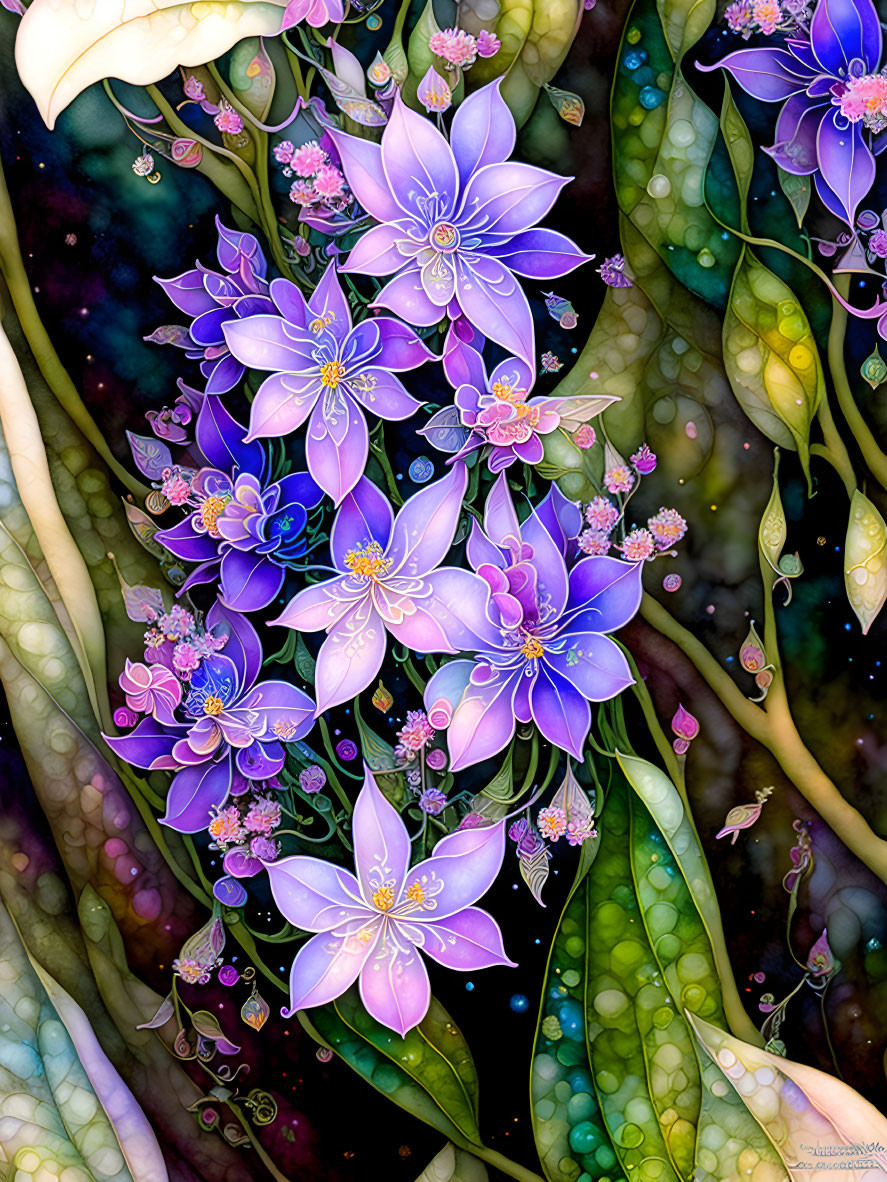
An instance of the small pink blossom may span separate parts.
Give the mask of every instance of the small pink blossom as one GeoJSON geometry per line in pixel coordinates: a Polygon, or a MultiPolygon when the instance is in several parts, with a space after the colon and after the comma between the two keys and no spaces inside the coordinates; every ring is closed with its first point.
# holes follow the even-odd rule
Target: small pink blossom
{"type": "Polygon", "coordinates": [[[214,118],[214,123],[219,132],[235,135],[239,134],[243,129],[243,121],[240,115],[229,105],[223,103],[221,108],[214,118]]]}
{"type": "Polygon", "coordinates": [[[868,243],[868,249],[879,258],[887,258],[887,233],[882,229],[878,229],[873,232],[870,237],[868,243]]]}
{"type": "Polygon", "coordinates": [[[192,958],[176,958],[172,963],[173,973],[177,975],[188,984],[206,984],[210,979],[209,968],[192,958]]]}
{"type": "Polygon", "coordinates": [[[700,725],[697,719],[680,704],[677,709],[671,721],[672,730],[675,735],[685,740],[693,740],[699,735],[700,725]]]}
{"type": "Polygon", "coordinates": [[[623,554],[628,561],[637,562],[649,559],[654,554],[655,546],[653,537],[649,531],[642,528],[638,528],[631,531],[626,537],[622,547],[623,554]]]}
{"type": "Polygon", "coordinates": [[[657,463],[657,457],[645,442],[630,458],[631,462],[636,471],[641,475],[648,475],[655,470],[657,463]]]}
{"type": "Polygon", "coordinates": [[[538,828],[543,837],[552,842],[556,841],[567,832],[567,822],[566,815],[563,809],[554,807],[540,809],[537,819],[538,828]]]}
{"type": "Polygon", "coordinates": [[[736,0],[725,9],[725,19],[731,31],[742,35],[743,39],[748,40],[752,33],[753,15],[752,11],[753,7],[750,0],[736,0]]]}
{"type": "Polygon", "coordinates": [[[203,84],[194,75],[189,75],[185,81],[183,87],[183,91],[188,98],[196,102],[202,102],[206,97],[203,84]]]}
{"type": "Polygon", "coordinates": [[[474,37],[461,29],[449,28],[433,34],[429,41],[429,47],[433,53],[455,66],[460,67],[470,66],[476,59],[478,51],[478,44],[474,37]]]}
{"type": "Polygon", "coordinates": [[[344,177],[340,170],[334,166],[326,164],[319,167],[313,180],[314,189],[316,193],[325,198],[332,198],[341,196],[344,191],[345,185],[344,177]]]}
{"type": "Polygon", "coordinates": [[[606,555],[609,551],[611,543],[608,533],[593,529],[587,529],[580,534],[577,540],[580,550],[589,555],[606,555]]]}
{"type": "Polygon", "coordinates": [[[276,161],[281,164],[290,165],[294,150],[294,146],[291,141],[283,140],[273,148],[273,154],[276,161]]]}
{"type": "Polygon", "coordinates": [[[626,493],[630,491],[635,481],[635,476],[626,465],[618,465],[605,472],[604,483],[610,493],[626,493]]]}
{"type": "Polygon", "coordinates": [[[246,831],[242,825],[240,813],[237,807],[230,806],[216,812],[209,823],[208,830],[210,835],[221,849],[229,845],[235,845],[243,841],[246,836],[246,831]]]}
{"type": "Polygon", "coordinates": [[[581,449],[585,450],[591,448],[594,444],[596,440],[596,434],[593,427],[589,424],[581,424],[571,436],[573,443],[581,449]]]}
{"type": "Polygon", "coordinates": [[[309,181],[300,180],[293,183],[289,191],[289,197],[291,201],[303,206],[310,206],[318,199],[318,195],[314,189],[313,184],[309,181]]]}
{"type": "Polygon", "coordinates": [[[248,832],[268,835],[281,824],[281,807],[277,802],[267,798],[260,798],[251,804],[244,821],[244,826],[248,832]]]}
{"type": "Polygon", "coordinates": [[[150,714],[161,722],[173,723],[173,712],[181,700],[181,685],[169,669],[164,664],[153,664],[149,666],[126,659],[124,671],[119,676],[120,687],[124,692],[126,703],[129,708],[141,714],[150,714]]]}
{"type": "Polygon", "coordinates": [[[435,737],[435,731],[431,726],[425,711],[408,711],[405,726],[396,734],[399,741],[409,752],[419,752],[435,737]]]}
{"type": "Polygon", "coordinates": [[[181,642],[175,646],[172,659],[174,668],[183,680],[189,680],[191,673],[199,667],[202,659],[191,642],[181,642]]]}
{"type": "Polygon", "coordinates": [[[500,39],[494,34],[486,30],[481,30],[476,39],[477,54],[482,58],[489,58],[494,56],[499,50],[501,46],[500,39]]]}
{"type": "Polygon", "coordinates": [[[190,493],[190,484],[183,477],[179,469],[171,469],[164,472],[164,480],[161,486],[161,492],[172,505],[179,506],[187,503],[190,493]]]}
{"type": "Polygon", "coordinates": [[[278,856],[280,848],[279,843],[263,835],[258,835],[253,837],[250,843],[250,853],[252,857],[258,859],[263,862],[269,862],[274,860],[278,856]]]}
{"type": "Polygon", "coordinates": [[[452,103],[452,95],[451,88],[443,77],[435,71],[433,66],[428,69],[418,86],[417,96],[427,112],[441,113],[449,109],[452,103]]]}
{"type": "Polygon", "coordinates": [[[769,35],[773,33],[782,18],[782,14],[778,0],[756,0],[753,6],[753,19],[758,25],[762,34],[769,35]]]}
{"type": "Polygon", "coordinates": [[[655,540],[658,549],[663,549],[675,544],[683,538],[687,531],[687,522],[675,509],[661,507],[658,513],[648,520],[647,525],[655,540]]]}
{"type": "Polygon", "coordinates": [[[193,631],[195,624],[193,615],[181,605],[175,604],[170,611],[159,618],[158,625],[169,640],[177,640],[185,638],[193,631]]]}
{"type": "Polygon", "coordinates": [[[569,821],[566,828],[566,835],[567,841],[570,846],[576,846],[581,845],[584,841],[597,836],[596,830],[588,819],[576,821],[569,821]]]}
{"type": "Polygon", "coordinates": [[[289,162],[294,171],[301,177],[305,178],[313,176],[321,166],[328,162],[327,153],[321,148],[317,142],[312,140],[305,143],[293,151],[289,162]]]}
{"type": "Polygon", "coordinates": [[[616,524],[619,518],[619,512],[616,506],[606,498],[597,495],[587,506],[585,510],[585,520],[592,529],[608,534],[616,524]]]}

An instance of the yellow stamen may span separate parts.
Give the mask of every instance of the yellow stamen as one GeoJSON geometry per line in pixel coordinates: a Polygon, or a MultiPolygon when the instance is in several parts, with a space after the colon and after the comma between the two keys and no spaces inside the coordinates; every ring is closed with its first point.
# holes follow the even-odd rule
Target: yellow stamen
{"type": "Polygon", "coordinates": [[[540,658],[544,653],[544,649],[541,643],[534,637],[528,636],[520,649],[521,652],[528,660],[540,658]]]}
{"type": "Polygon", "coordinates": [[[230,498],[217,496],[211,496],[204,501],[200,508],[201,519],[209,535],[219,537],[216,526],[218,518],[224,510],[230,498]]]}
{"type": "Polygon", "coordinates": [[[322,383],[331,389],[335,389],[345,374],[345,367],[338,361],[333,361],[325,364],[320,367],[320,375],[322,383]]]}
{"type": "Polygon", "coordinates": [[[513,389],[511,385],[500,382],[496,382],[492,384],[491,393],[498,399],[510,402],[513,389]]]}
{"type": "Polygon", "coordinates": [[[221,698],[210,695],[205,698],[203,705],[203,711],[205,715],[214,716],[221,714],[224,708],[224,704],[221,698]]]}
{"type": "Polygon", "coordinates": [[[384,558],[382,549],[379,543],[374,542],[365,547],[349,551],[345,557],[345,565],[358,576],[371,579],[377,581],[388,572],[392,563],[391,559],[384,558]]]}
{"type": "Polygon", "coordinates": [[[419,882],[414,882],[408,889],[405,896],[415,903],[421,904],[425,898],[425,893],[419,882]]]}
{"type": "Polygon", "coordinates": [[[372,896],[372,903],[380,911],[387,912],[393,906],[394,900],[394,894],[390,887],[386,886],[382,886],[375,891],[372,896]]]}

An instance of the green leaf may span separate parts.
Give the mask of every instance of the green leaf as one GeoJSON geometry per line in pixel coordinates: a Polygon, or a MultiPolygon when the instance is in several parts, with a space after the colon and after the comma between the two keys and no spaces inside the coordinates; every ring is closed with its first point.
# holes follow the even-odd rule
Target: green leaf
{"type": "Polygon", "coordinates": [[[416,1182],[488,1182],[489,1175],[483,1162],[469,1153],[449,1143],[440,1151],[416,1180],[416,1182]]]}
{"type": "Polygon", "coordinates": [[[510,801],[514,794],[513,771],[513,742],[509,747],[503,765],[490,782],[482,789],[480,794],[498,802],[506,803],[510,801]]]}
{"type": "Polygon", "coordinates": [[[316,663],[309,651],[301,634],[298,633],[293,660],[296,671],[303,680],[312,685],[315,683],[315,671],[316,663]]]}
{"type": "Polygon", "coordinates": [[[884,560],[887,547],[887,524],[877,508],[858,488],[852,496],[844,554],[844,579],[848,600],[862,627],[862,634],[866,635],[887,599],[887,565],[884,560]]]}
{"type": "Polygon", "coordinates": [[[788,200],[794,212],[800,230],[809,205],[811,194],[811,178],[807,176],[800,176],[789,173],[777,166],[777,172],[780,188],[788,200]]]}
{"type": "Polygon", "coordinates": [[[734,171],[739,192],[742,228],[745,233],[749,233],[747,217],[747,202],[748,192],[754,167],[755,152],[747,127],[732,98],[729,82],[725,80],[725,90],[720,122],[720,127],[734,171]]]}
{"type": "Polygon", "coordinates": [[[403,1038],[374,1020],[362,1006],[356,988],[352,988],[329,1006],[319,1007],[312,1011],[312,1021],[322,1035],[350,1066],[396,1103],[441,1131],[451,1140],[463,1147],[481,1143],[478,1125],[478,1082],[473,1060],[464,1037],[438,1001],[433,998],[426,1018],[403,1038]]]}
{"type": "Polygon", "coordinates": [[[270,108],[275,86],[275,70],[270,58],[259,38],[248,38],[236,45],[232,53],[229,74],[232,88],[242,103],[258,121],[264,122],[270,108]]]}
{"type": "Polygon", "coordinates": [[[789,287],[776,275],[760,263],[748,248],[744,248],[735,272],[723,328],[724,365],[735,396],[750,420],[775,444],[797,451],[809,483],[809,439],[811,425],[824,392],[824,380],[818,350],[804,309],[789,287]]]}

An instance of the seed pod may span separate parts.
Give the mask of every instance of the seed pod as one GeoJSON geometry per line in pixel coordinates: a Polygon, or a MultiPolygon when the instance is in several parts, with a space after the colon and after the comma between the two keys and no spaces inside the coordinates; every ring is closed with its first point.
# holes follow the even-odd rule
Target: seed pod
{"type": "Polygon", "coordinates": [[[845,545],[844,568],[845,587],[849,602],[861,624],[863,635],[867,634],[887,598],[887,567],[885,563],[885,548],[887,544],[887,525],[875,505],[857,489],[851,501],[849,521],[845,545]]]}

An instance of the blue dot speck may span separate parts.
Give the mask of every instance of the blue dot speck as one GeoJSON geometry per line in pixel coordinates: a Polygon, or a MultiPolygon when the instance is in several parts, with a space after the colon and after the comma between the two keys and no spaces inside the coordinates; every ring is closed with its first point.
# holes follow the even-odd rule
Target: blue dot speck
{"type": "Polygon", "coordinates": [[[512,1011],[516,1013],[525,1013],[529,1008],[529,1000],[524,994],[516,994],[511,997],[509,1004],[512,1011]]]}

